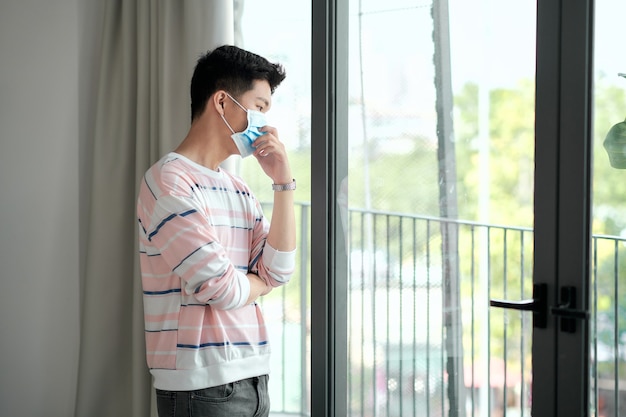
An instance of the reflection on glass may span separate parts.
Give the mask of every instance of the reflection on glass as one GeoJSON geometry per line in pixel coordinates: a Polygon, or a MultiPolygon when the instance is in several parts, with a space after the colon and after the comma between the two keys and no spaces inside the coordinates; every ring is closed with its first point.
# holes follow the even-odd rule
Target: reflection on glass
{"type": "Polygon", "coordinates": [[[446,1],[420,3],[398,0],[350,0],[349,153],[349,296],[348,409],[351,416],[530,416],[531,358],[531,316],[514,312],[488,311],[488,298],[530,298],[531,292],[534,164],[535,10],[534,2],[446,1]]]}
{"type": "Polygon", "coordinates": [[[590,415],[596,417],[610,417],[626,415],[626,357],[622,346],[626,339],[626,288],[621,282],[626,274],[626,199],[626,173],[622,152],[626,151],[619,144],[626,114],[626,79],[619,74],[626,72],[626,58],[615,51],[620,50],[622,41],[614,29],[621,24],[620,17],[626,13],[626,3],[618,0],[597,0],[595,4],[593,121],[594,125],[593,189],[592,260],[591,282],[592,294],[591,306],[592,310],[590,358],[591,370],[590,415]]]}

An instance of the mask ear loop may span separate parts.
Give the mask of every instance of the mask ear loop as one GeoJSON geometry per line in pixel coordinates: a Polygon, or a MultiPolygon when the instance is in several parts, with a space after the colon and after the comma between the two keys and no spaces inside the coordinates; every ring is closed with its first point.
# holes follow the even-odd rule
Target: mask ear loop
{"type": "Polygon", "coordinates": [[[244,107],[228,93],[225,93],[232,101],[238,105],[241,109],[247,113],[249,111],[244,107]]]}
{"type": "MultiPolygon", "coordinates": [[[[226,95],[244,111],[248,114],[248,110],[243,107],[239,102],[232,97],[229,93],[225,92],[226,95]]],[[[236,133],[229,123],[226,120],[224,115],[220,113],[220,115],[224,122],[231,131],[233,135],[234,134],[236,133]]],[[[248,120],[248,124],[249,126],[249,122],[248,120]]]]}
{"type": "Polygon", "coordinates": [[[231,126],[226,120],[223,114],[220,114],[220,115],[224,122],[231,131],[233,135],[234,133],[235,135],[235,132],[231,126]]]}

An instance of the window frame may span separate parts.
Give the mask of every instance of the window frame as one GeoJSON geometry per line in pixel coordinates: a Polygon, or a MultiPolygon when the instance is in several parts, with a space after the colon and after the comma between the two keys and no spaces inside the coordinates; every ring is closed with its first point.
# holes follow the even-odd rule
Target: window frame
{"type": "Polygon", "coordinates": [[[347,137],[348,81],[348,2],[339,0],[312,1],[311,136],[311,220],[312,224],[311,241],[311,370],[311,414],[315,416],[347,416],[347,254],[345,249],[339,209],[336,197],[341,187],[341,182],[347,178],[347,140],[338,140],[347,137]]]}

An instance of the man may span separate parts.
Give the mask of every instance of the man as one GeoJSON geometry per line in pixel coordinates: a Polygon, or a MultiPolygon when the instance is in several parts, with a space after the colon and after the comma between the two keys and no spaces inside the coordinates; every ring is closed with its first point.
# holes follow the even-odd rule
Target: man
{"type": "Polygon", "coordinates": [[[192,123],[187,135],[174,152],[169,153],[147,171],[142,182],[137,205],[139,228],[140,258],[143,286],[147,358],[156,390],[159,416],[267,416],[269,412],[267,377],[269,370],[269,340],[261,312],[255,300],[288,281],[294,269],[296,244],[293,193],[295,186],[284,145],[280,142],[276,128],[266,125],[264,115],[270,109],[272,94],[285,77],[283,67],[257,55],[233,46],[223,46],[209,52],[198,60],[191,82],[191,103],[192,123]],[[264,217],[259,203],[243,180],[220,168],[222,161],[234,154],[253,155],[273,183],[274,201],[271,223],[264,217]]]}

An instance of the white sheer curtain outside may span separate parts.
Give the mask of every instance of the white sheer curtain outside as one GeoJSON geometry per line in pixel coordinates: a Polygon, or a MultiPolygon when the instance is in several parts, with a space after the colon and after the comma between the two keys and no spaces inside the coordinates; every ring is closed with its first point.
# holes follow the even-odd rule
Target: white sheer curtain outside
{"type": "Polygon", "coordinates": [[[204,0],[108,0],[104,8],[102,41],[93,133],[87,146],[93,149],[91,165],[81,174],[87,176],[89,197],[81,274],[81,327],[76,409],[77,417],[119,416],[146,416],[156,414],[153,406],[151,380],[145,364],[142,296],[137,256],[135,203],[138,185],[145,170],[161,156],[175,147],[185,134],[190,122],[189,98],[189,84],[194,65],[200,54],[219,45],[234,42],[233,17],[233,0],[208,1],[204,0]]]}

